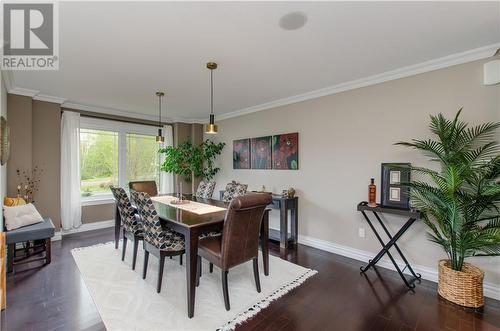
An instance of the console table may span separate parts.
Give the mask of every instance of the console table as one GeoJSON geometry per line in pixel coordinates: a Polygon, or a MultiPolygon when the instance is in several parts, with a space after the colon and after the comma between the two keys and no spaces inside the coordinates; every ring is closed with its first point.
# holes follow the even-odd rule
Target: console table
{"type": "Polygon", "coordinates": [[[409,289],[413,289],[415,286],[414,282],[421,279],[421,275],[416,273],[415,272],[398,246],[396,242],[410,227],[415,221],[421,218],[421,213],[416,210],[409,210],[397,208],[387,207],[379,205],[375,206],[369,206],[367,202],[363,201],[357,205],[357,210],[361,212],[383,248],[373,259],[369,260],[368,266],[360,267],[361,273],[365,273],[367,270],[376,265],[379,260],[386,254],[387,254],[405,284],[409,289]],[[386,213],[409,217],[409,218],[397,232],[394,236],[392,236],[383,222],[378,213],[386,213]],[[386,244],[384,242],[369,218],[365,212],[372,212],[375,217],[390,240],[386,244]],[[397,251],[405,264],[405,267],[401,270],[389,250],[393,246],[397,251]],[[413,277],[409,281],[403,273],[407,268],[413,277]]]}
{"type": "MultiPolygon", "coordinates": [[[[279,241],[280,245],[280,249],[284,250],[288,249],[289,244],[297,245],[298,233],[298,197],[286,198],[280,195],[272,194],[272,203],[267,207],[280,210],[280,230],[269,229],[269,238],[272,240],[279,241]],[[290,234],[288,228],[288,212],[289,210],[291,215],[290,234]]],[[[222,200],[224,191],[220,190],[220,200],[222,200]]]]}

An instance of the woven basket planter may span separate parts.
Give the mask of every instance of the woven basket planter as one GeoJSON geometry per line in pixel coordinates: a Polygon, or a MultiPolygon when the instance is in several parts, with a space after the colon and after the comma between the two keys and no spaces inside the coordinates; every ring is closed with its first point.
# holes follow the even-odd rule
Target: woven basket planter
{"type": "Polygon", "coordinates": [[[438,286],[438,294],[447,300],[459,305],[467,307],[476,308],[484,306],[483,285],[484,272],[478,268],[468,263],[464,263],[462,271],[456,271],[451,268],[451,264],[449,260],[440,260],[438,268],[439,279],[438,286]]]}

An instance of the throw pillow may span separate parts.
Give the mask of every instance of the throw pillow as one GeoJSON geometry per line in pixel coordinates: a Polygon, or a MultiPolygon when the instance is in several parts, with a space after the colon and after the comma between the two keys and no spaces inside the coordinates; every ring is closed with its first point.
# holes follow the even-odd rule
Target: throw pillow
{"type": "Polygon", "coordinates": [[[35,224],[43,221],[42,217],[33,204],[32,203],[23,205],[10,207],[4,207],[4,216],[6,229],[9,231],[25,226],[35,224]]]}

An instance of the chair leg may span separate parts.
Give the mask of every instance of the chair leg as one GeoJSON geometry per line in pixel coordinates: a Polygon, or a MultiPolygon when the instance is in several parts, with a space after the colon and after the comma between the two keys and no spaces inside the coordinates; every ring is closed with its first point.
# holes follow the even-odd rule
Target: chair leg
{"type": "Polygon", "coordinates": [[[141,278],[145,279],[146,277],[148,265],[149,256],[149,252],[145,250],[144,258],[143,273],[143,277],[141,278]]]}
{"type": "Polygon", "coordinates": [[[253,259],[253,267],[254,275],[256,286],[257,292],[260,293],[261,291],[260,281],[259,276],[258,262],[258,258],[257,257],[253,259]]]}
{"type": "Polygon", "coordinates": [[[180,257],[180,265],[183,265],[183,254],[181,254],[180,257]]]}
{"type": "Polygon", "coordinates": [[[210,262],[209,265],[209,272],[212,273],[213,273],[213,263],[210,262]]]}
{"type": "Polygon", "coordinates": [[[8,244],[7,261],[7,273],[12,273],[13,271],[15,248],[15,244],[8,244]]]}
{"type": "Polygon", "coordinates": [[[230,309],[230,305],[228,291],[228,282],[227,278],[228,272],[227,270],[222,270],[222,284],[224,300],[225,306],[225,308],[228,312],[230,309]]]}
{"type": "Polygon", "coordinates": [[[122,261],[124,261],[125,255],[126,253],[127,239],[124,235],[123,240],[122,255],[122,261]]]}
{"type": "Polygon", "coordinates": [[[197,274],[196,286],[198,287],[200,282],[201,272],[201,258],[199,255],[197,258],[197,272],[196,276],[197,274]]]}
{"type": "Polygon", "coordinates": [[[165,261],[165,256],[163,256],[160,252],[159,265],[158,275],[157,288],[157,293],[160,293],[162,284],[163,273],[165,261]]]}
{"type": "Polygon", "coordinates": [[[45,264],[47,265],[51,263],[51,238],[47,238],[46,240],[45,238],[45,264]]]}
{"type": "Polygon", "coordinates": [[[136,263],[137,257],[138,247],[139,241],[136,237],[134,240],[133,255],[132,266],[132,270],[135,270],[136,263]]]}

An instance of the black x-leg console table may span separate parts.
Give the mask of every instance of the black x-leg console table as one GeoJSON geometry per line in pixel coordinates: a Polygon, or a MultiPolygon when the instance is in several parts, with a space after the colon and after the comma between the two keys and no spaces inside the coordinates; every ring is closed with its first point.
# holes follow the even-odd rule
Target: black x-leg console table
{"type": "Polygon", "coordinates": [[[405,284],[409,289],[413,289],[415,286],[414,282],[421,279],[421,275],[415,272],[398,246],[396,242],[410,227],[415,221],[421,218],[421,214],[419,211],[394,208],[390,207],[386,207],[379,205],[375,207],[368,206],[367,202],[362,202],[357,205],[357,210],[361,212],[376,236],[383,248],[373,259],[369,260],[368,266],[360,267],[361,273],[364,273],[372,267],[376,265],[383,256],[387,254],[405,284]],[[409,218],[397,232],[394,236],[392,236],[383,222],[378,213],[386,213],[409,217],[409,218]],[[366,213],[371,211],[380,224],[385,233],[389,237],[389,241],[385,244],[384,242],[366,213]],[[389,250],[393,247],[396,249],[406,266],[401,270],[389,250]],[[407,268],[413,277],[408,280],[403,273],[407,268]]]}

